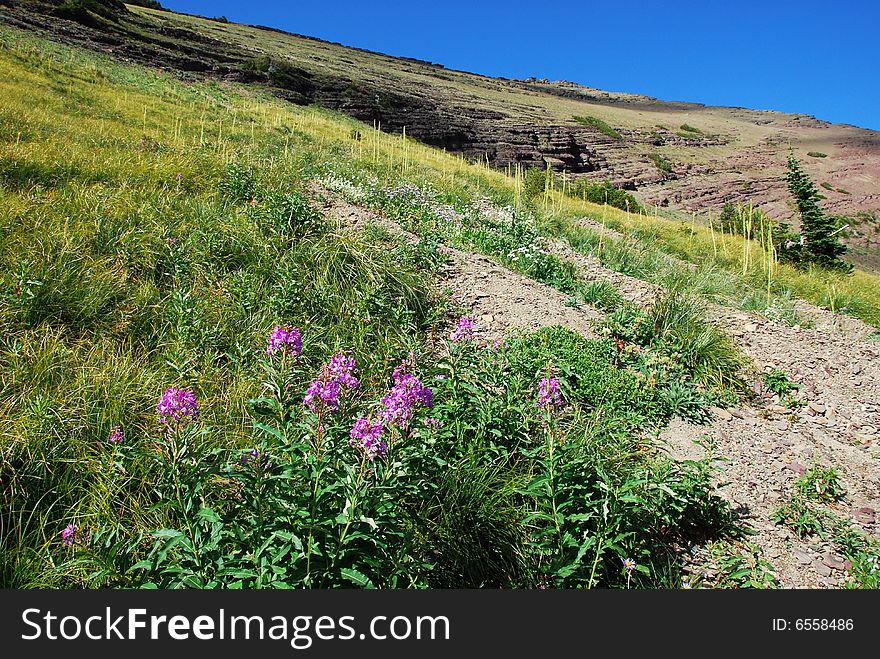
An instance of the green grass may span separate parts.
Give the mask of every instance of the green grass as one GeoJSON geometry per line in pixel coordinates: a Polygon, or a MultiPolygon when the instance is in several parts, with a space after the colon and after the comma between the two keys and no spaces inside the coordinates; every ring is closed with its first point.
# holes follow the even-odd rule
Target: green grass
{"type": "Polygon", "coordinates": [[[811,151],[806,154],[810,157],[817,158],[823,158],[827,157],[827,154],[820,152],[815,151],[811,151]]]}
{"type": "Polygon", "coordinates": [[[658,169],[665,174],[669,174],[673,172],[673,168],[672,163],[661,155],[656,153],[652,153],[647,155],[648,157],[658,169]]]}
{"type": "Polygon", "coordinates": [[[846,307],[846,313],[859,318],[872,326],[880,328],[880,277],[858,269],[847,275],[813,266],[799,268],[781,263],[774,269],[769,284],[771,296],[767,296],[768,282],[766,266],[759,241],[710,230],[707,219],[679,220],[658,215],[628,213],[574,199],[557,199],[557,209],[548,220],[548,231],[564,235],[576,248],[586,253],[608,252],[600,258],[607,267],[661,284],[672,271],[678,279],[689,281],[688,288],[720,303],[758,311],[765,310],[770,317],[787,319],[792,323],[799,322],[793,314],[791,305],[794,298],[800,298],[827,309],[846,307]],[[601,250],[598,236],[576,223],[576,219],[585,215],[597,218],[605,225],[623,233],[627,238],[617,241],[603,240],[601,250]],[[669,265],[670,255],[696,266],[696,270],[669,265]],[[744,268],[744,254],[749,260],[744,268]]]}
{"type": "Polygon", "coordinates": [[[575,116],[574,119],[577,123],[595,128],[597,130],[603,134],[613,139],[618,140],[622,139],[621,134],[604,121],[594,116],[575,116]]]}

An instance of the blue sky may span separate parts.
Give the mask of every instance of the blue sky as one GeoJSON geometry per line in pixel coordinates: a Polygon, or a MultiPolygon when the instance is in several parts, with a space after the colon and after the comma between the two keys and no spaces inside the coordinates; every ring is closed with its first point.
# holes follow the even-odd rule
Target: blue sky
{"type": "Polygon", "coordinates": [[[729,2],[669,0],[665,2],[572,0],[568,2],[455,0],[429,3],[337,0],[284,2],[275,0],[245,2],[188,0],[161,0],[167,8],[207,16],[225,15],[230,21],[267,25],[352,46],[440,63],[448,67],[494,76],[564,79],[607,90],[640,93],[665,99],[806,113],[830,121],[880,129],[880,2],[865,0],[829,2],[778,0],[729,2]]]}

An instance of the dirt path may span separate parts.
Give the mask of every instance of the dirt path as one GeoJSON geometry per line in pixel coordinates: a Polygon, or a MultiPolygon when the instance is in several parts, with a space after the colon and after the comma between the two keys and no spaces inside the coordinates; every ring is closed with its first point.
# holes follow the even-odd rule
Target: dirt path
{"type": "MultiPolygon", "coordinates": [[[[710,303],[709,312],[715,323],[731,335],[741,352],[750,358],[755,373],[779,368],[799,387],[804,406],[795,411],[779,406],[779,400],[765,395],[755,406],[718,411],[712,424],[700,427],[677,420],[667,427],[659,440],[674,456],[682,459],[702,457],[704,451],[694,442],[708,437],[725,460],[723,470],[724,494],[740,511],[744,520],[757,532],[755,540],[776,570],[781,585],[788,587],[819,587],[840,586],[845,576],[842,562],[827,545],[805,543],[773,521],[773,512],[794,493],[794,483],[813,461],[838,468],[846,494],[833,508],[836,514],[869,533],[876,533],[876,512],[880,503],[880,345],[863,339],[874,330],[856,318],[843,318],[805,302],[798,302],[798,311],[813,319],[817,326],[811,329],[788,326],[757,315],[710,303]]],[[[615,285],[623,297],[643,307],[650,303],[660,287],[604,268],[596,259],[580,255],[562,241],[551,241],[551,251],[578,265],[586,281],[605,280],[615,285]]]]}
{"type": "Polygon", "coordinates": [[[442,249],[451,258],[439,285],[450,290],[454,302],[470,310],[477,320],[476,334],[478,338],[490,341],[503,338],[512,331],[520,330],[533,331],[548,326],[559,325],[569,328],[586,336],[596,336],[591,325],[603,315],[591,307],[581,305],[576,308],[566,304],[568,297],[554,289],[511,271],[486,257],[449,248],[442,249]]]}
{"type": "MultiPolygon", "coordinates": [[[[845,577],[845,563],[824,544],[804,542],[773,520],[773,512],[794,493],[794,482],[813,461],[838,468],[846,495],[832,507],[837,514],[868,533],[878,533],[875,513],[880,504],[880,345],[862,340],[868,333],[861,322],[842,323],[828,312],[803,302],[804,308],[822,321],[813,329],[790,327],[758,315],[709,304],[710,314],[719,326],[731,334],[741,351],[752,360],[756,390],[759,372],[773,368],[783,370],[791,381],[799,384],[804,406],[795,412],[779,405],[779,401],[764,393],[753,406],[717,411],[710,425],[699,426],[675,420],[661,433],[658,444],[678,459],[701,458],[704,452],[696,441],[708,438],[723,459],[722,492],[756,533],[751,540],[761,548],[783,587],[840,587],[845,577]]],[[[518,329],[532,330],[551,325],[562,325],[592,337],[592,323],[603,315],[589,306],[572,307],[563,293],[513,272],[484,256],[443,247],[450,259],[437,286],[449,289],[455,302],[477,317],[479,339],[490,341],[518,329]]],[[[651,303],[661,287],[604,268],[596,259],[576,253],[565,241],[553,240],[547,246],[551,252],[577,265],[580,275],[587,281],[609,281],[625,298],[643,307],[651,303]]],[[[332,197],[324,212],[344,225],[358,227],[371,221],[414,242],[419,238],[380,216],[332,197]]]]}
{"type": "MultiPolygon", "coordinates": [[[[583,305],[575,307],[567,304],[568,297],[557,290],[512,271],[485,256],[443,246],[439,249],[449,259],[437,284],[439,289],[448,291],[453,303],[465,309],[476,321],[474,332],[475,340],[490,343],[516,331],[533,331],[547,326],[561,325],[587,336],[596,336],[591,325],[603,315],[591,307],[583,305]]],[[[342,227],[359,230],[371,222],[411,242],[418,242],[419,237],[379,214],[347,202],[326,189],[313,186],[327,202],[321,209],[325,216],[334,220],[342,227]]]]}

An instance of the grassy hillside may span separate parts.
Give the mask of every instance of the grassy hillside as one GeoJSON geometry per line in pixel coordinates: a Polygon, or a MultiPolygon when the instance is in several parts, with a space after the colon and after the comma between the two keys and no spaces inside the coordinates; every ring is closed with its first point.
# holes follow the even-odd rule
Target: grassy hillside
{"type": "MultiPolygon", "coordinates": [[[[438,64],[388,56],[275,30],[132,6],[88,12],[82,18],[58,10],[59,0],[19,0],[12,8],[0,7],[1,21],[133,61],[203,79],[233,80],[266,89],[298,104],[321,104],[393,133],[405,132],[423,141],[502,168],[518,163],[537,168],[550,167],[590,180],[631,187],[642,202],[688,211],[719,212],[725,200],[752,201],[778,219],[787,220],[792,213],[783,181],[785,157],[791,144],[814,180],[828,186],[824,204],[831,214],[853,216],[878,209],[875,191],[880,180],[880,139],[877,132],[827,123],[802,115],[663,101],[633,94],[607,92],[563,81],[499,79],[450,70],[438,64]]],[[[873,265],[877,236],[872,225],[862,223],[854,232],[850,243],[859,250],[859,262],[873,265]]],[[[103,7],[102,0],[92,0],[92,6],[103,7]]]]}
{"type": "MultiPolygon", "coordinates": [[[[703,343],[693,351],[693,335],[663,324],[662,312],[681,302],[675,294],[641,315],[630,309],[629,343],[587,339],[560,327],[510,337],[505,344],[482,346],[470,340],[471,321],[434,282],[445,262],[441,244],[487,255],[580,301],[589,294],[570,262],[531,248],[542,233],[568,236],[573,246],[622,270],[636,267],[674,289],[710,294],[700,282],[715,281],[722,301],[768,309],[786,295],[847,295],[850,311],[878,325],[877,281],[866,275],[834,280],[830,274],[772,270],[769,285],[759,266],[741,268],[744,251],[760,264],[760,248],[735,237],[709,259],[711,235],[702,227],[612,211],[549,191],[543,199],[527,199],[521,180],[398,136],[388,135],[330,111],[290,105],[242,86],[180,80],[4,30],[0,34],[0,330],[0,557],[0,586],[270,587],[329,586],[678,587],[683,583],[676,552],[711,537],[737,566],[744,550],[730,513],[711,487],[712,460],[676,463],[653,450],[649,438],[673,416],[705,420],[707,406],[743,396],[738,370],[742,361],[726,338],[692,310],[687,321],[703,343]],[[349,227],[322,212],[316,185],[385,216],[416,235],[415,243],[377,223],[349,227]],[[620,244],[576,222],[585,214],[640,235],[620,244]],[[660,248],[699,264],[695,274],[667,259],[660,248]]],[[[729,573],[743,585],[773,583],[761,562],[729,573]]]]}

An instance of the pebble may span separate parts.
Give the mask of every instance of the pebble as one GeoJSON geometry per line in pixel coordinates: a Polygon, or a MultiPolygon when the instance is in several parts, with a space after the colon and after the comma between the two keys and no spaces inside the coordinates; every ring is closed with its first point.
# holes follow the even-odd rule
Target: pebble
{"type": "Polygon", "coordinates": [[[710,407],[710,411],[718,418],[724,421],[729,421],[733,419],[733,415],[728,411],[724,409],[718,407],[710,407]]]}
{"type": "Polygon", "coordinates": [[[789,429],[788,421],[780,420],[775,422],[774,421],[774,425],[777,429],[785,431],[789,429]]]}
{"type": "Polygon", "coordinates": [[[786,469],[795,473],[801,475],[805,474],[806,469],[801,463],[793,462],[788,464],[784,465],[783,469],[786,469]]]}
{"type": "Polygon", "coordinates": [[[823,563],[818,561],[813,564],[816,572],[821,576],[827,577],[831,576],[832,572],[831,568],[823,563]]]}
{"type": "Polygon", "coordinates": [[[876,513],[874,509],[867,507],[863,507],[855,510],[855,517],[856,521],[862,524],[868,524],[866,525],[874,524],[876,520],[876,513]]]}
{"type": "Polygon", "coordinates": [[[830,552],[826,552],[822,557],[822,563],[830,569],[841,571],[847,570],[851,568],[851,564],[849,560],[830,552]]]}
{"type": "Polygon", "coordinates": [[[813,559],[809,554],[800,550],[796,549],[793,551],[793,555],[800,565],[807,565],[811,563],[813,559]]]}

